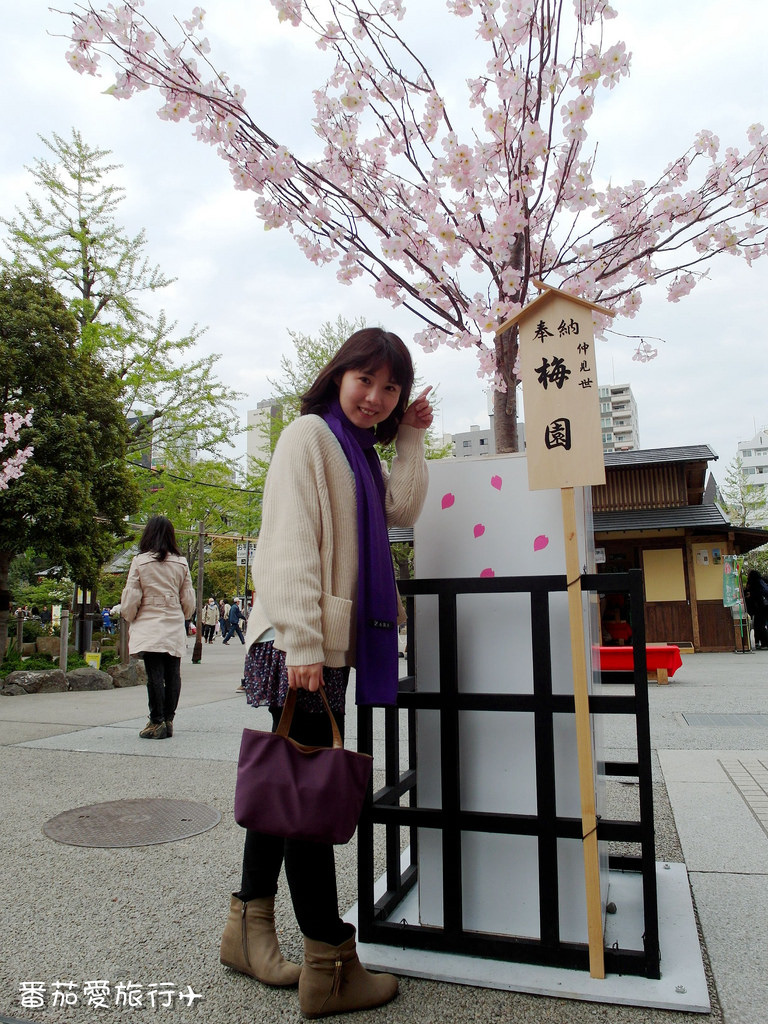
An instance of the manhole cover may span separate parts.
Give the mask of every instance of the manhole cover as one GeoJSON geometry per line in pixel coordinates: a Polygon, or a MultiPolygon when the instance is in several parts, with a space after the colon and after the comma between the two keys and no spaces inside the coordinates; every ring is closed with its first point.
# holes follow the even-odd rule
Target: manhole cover
{"type": "Polygon", "coordinates": [[[198,802],[160,798],[148,798],[106,802],[81,807],[66,811],[52,818],[43,825],[43,833],[57,842],[75,846],[113,848],[145,846],[175,841],[197,835],[217,825],[221,818],[220,813],[198,802]]]}

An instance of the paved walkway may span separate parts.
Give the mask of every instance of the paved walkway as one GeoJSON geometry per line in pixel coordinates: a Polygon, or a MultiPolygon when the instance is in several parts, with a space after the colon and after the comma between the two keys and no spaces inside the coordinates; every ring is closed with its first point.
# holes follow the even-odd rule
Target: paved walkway
{"type": "MultiPolygon", "coordinates": [[[[232,641],[225,649],[220,643],[204,647],[201,665],[184,662],[182,700],[172,741],[142,741],[136,735],[147,719],[145,689],[0,698],[0,769],[3,787],[0,845],[3,884],[0,893],[0,1018],[40,1023],[131,1020],[231,1023],[300,1021],[295,993],[269,989],[218,965],[218,944],[232,890],[238,888],[242,833],[231,817],[236,758],[242,726],[267,727],[267,712],[250,710],[237,692],[244,648],[232,641]],[[55,843],[41,831],[45,822],[64,811],[99,802],[141,797],[178,798],[202,803],[223,815],[217,827],[178,842],[124,849],[84,848],[55,843]],[[96,1011],[86,1003],[85,984],[98,980],[110,985],[110,1006],[96,1011]],[[36,981],[43,1007],[21,999],[36,981]]],[[[712,1009],[706,1020],[728,1024],[765,1024],[768,964],[768,652],[745,655],[689,655],[669,686],[650,685],[658,859],[686,863],[701,927],[712,1009]]],[[[680,1024],[693,1018],[682,1012],[586,1003],[404,978],[399,998],[386,1009],[356,1015],[354,1021],[561,1024],[598,1020],[613,1024],[680,1024]]],[[[345,908],[355,903],[355,841],[337,852],[340,900],[345,908]]],[[[301,958],[301,941],[283,886],[278,898],[281,941],[288,956],[301,958]]],[[[609,732],[610,751],[618,757],[632,745],[618,722],[609,732]]]]}

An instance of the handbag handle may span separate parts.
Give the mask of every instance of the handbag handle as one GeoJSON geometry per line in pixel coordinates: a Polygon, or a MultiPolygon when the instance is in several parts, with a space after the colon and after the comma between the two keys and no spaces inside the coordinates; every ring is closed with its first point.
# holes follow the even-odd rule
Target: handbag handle
{"type": "MultiPolygon", "coordinates": [[[[280,720],[276,730],[276,734],[288,739],[298,693],[296,689],[289,688],[287,694],[280,720]]],[[[326,695],[324,687],[321,685],[318,692],[323,702],[326,711],[331,721],[333,737],[332,749],[343,749],[343,743],[339,729],[326,695]]]]}

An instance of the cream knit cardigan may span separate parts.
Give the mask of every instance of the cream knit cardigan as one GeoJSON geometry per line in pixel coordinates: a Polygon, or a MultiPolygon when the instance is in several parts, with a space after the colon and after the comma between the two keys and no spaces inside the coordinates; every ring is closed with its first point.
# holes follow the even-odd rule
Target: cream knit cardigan
{"type": "MultiPolygon", "coordinates": [[[[286,652],[288,665],[326,664],[329,668],[354,664],[354,642],[358,568],[357,517],[354,475],[340,445],[322,417],[307,414],[293,421],[281,434],[266,479],[261,529],[252,566],[254,601],[248,624],[246,642],[249,648],[271,625],[275,631],[274,647],[286,652]]],[[[422,430],[401,425],[396,440],[396,454],[390,472],[382,465],[386,489],[387,526],[410,526],[417,520],[426,496],[428,480],[422,430]]]]}

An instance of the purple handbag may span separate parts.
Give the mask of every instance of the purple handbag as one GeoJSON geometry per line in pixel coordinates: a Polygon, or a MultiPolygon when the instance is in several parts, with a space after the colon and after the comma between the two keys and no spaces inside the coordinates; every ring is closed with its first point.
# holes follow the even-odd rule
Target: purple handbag
{"type": "Polygon", "coordinates": [[[333,747],[311,747],[300,744],[288,736],[298,691],[289,689],[276,732],[244,729],[240,749],[235,797],[235,820],[243,827],[272,835],[332,844],[346,844],[356,829],[372,771],[373,759],[370,755],[344,749],[338,727],[322,686],[319,691],[332,724],[333,747]]]}

